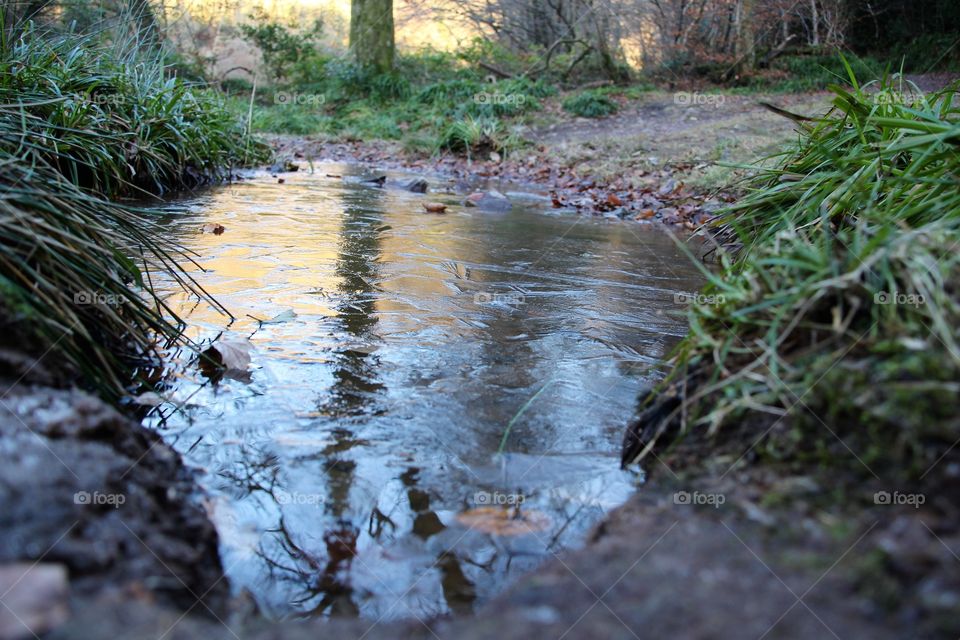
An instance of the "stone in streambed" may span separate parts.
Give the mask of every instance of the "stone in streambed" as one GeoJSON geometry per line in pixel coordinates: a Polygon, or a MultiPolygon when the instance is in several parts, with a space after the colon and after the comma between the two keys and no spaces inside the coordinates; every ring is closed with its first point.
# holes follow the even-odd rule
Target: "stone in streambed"
{"type": "Polygon", "coordinates": [[[300,166],[296,163],[289,160],[286,160],[274,163],[270,168],[270,172],[273,174],[295,172],[299,170],[300,166]]]}
{"type": "Polygon", "coordinates": [[[468,207],[476,207],[484,211],[501,212],[509,211],[512,206],[511,201],[503,194],[495,190],[485,192],[477,192],[472,194],[465,199],[464,205],[468,207]]]}
{"type": "Polygon", "coordinates": [[[418,179],[414,179],[404,185],[405,189],[413,193],[427,193],[429,186],[428,182],[425,179],[419,178],[418,179]]]}

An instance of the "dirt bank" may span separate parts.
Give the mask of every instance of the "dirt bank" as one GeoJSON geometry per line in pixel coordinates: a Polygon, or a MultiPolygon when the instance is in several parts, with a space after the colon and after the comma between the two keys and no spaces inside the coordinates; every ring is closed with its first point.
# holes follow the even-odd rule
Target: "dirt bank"
{"type": "Polygon", "coordinates": [[[59,602],[68,592],[70,601],[151,602],[182,609],[223,610],[227,597],[227,584],[223,582],[215,531],[195,497],[195,484],[175,453],[153,434],[94,397],[78,390],[54,388],[48,364],[5,350],[0,356],[6,373],[0,381],[0,445],[5,463],[0,467],[0,555],[4,609],[0,609],[0,627],[5,637],[15,636],[22,619],[36,632],[43,631],[48,614],[54,616],[55,602],[44,601],[43,588],[52,588],[59,602]],[[67,577],[70,586],[57,585],[58,575],[67,577]]]}
{"type": "Polygon", "coordinates": [[[521,134],[530,144],[503,156],[482,149],[469,156],[447,153],[431,156],[406,151],[398,141],[331,142],[317,137],[272,136],[271,143],[281,161],[293,160],[308,168],[310,159],[359,162],[375,170],[388,167],[441,174],[458,184],[470,184],[478,180],[502,181],[538,191],[552,200],[553,206],[589,215],[620,218],[645,223],[656,222],[692,228],[705,222],[714,211],[733,200],[736,192],[734,181],[746,172],[729,165],[746,165],[778,150],[793,134],[794,122],[770,112],[760,102],[771,101],[802,113],[822,113],[828,106],[827,94],[807,94],[772,96],[741,96],[686,93],[680,101],[675,93],[652,92],[639,101],[626,104],[619,114],[600,119],[572,118],[563,112],[547,114],[543,123],[525,128],[521,134]]]}
{"type": "Polygon", "coordinates": [[[138,605],[106,616],[83,612],[53,636],[57,638],[103,638],[123,632],[125,638],[153,638],[172,629],[169,637],[248,638],[381,638],[639,638],[643,637],[722,638],[956,638],[959,561],[950,552],[960,540],[937,537],[931,512],[892,506],[852,510],[821,498],[828,488],[811,477],[723,471],[719,466],[708,473],[678,474],[663,467],[655,479],[596,529],[585,549],[563,553],[523,579],[471,617],[412,621],[336,620],[271,625],[260,619],[235,617],[222,623],[138,605]],[[894,576],[911,584],[907,589],[894,576]]]}

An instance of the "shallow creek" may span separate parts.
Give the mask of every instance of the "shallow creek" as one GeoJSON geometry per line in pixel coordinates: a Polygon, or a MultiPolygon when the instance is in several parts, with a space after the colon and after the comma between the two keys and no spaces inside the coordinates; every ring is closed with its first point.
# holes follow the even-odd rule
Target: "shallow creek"
{"type": "Polygon", "coordinates": [[[253,347],[250,381],[224,380],[214,386],[196,373],[179,376],[170,393],[183,405],[175,412],[167,404],[147,420],[196,468],[220,539],[223,565],[235,591],[247,590],[269,616],[358,615],[373,620],[470,612],[517,576],[567,547],[575,547],[606,512],[622,503],[643,478],[618,469],[618,451],[624,423],[635,413],[638,394],[655,380],[651,371],[686,330],[674,293],[699,289],[702,278],[670,237],[652,227],[551,213],[533,199],[502,214],[458,206],[462,196],[413,193],[361,184],[350,165],[326,165],[284,176],[284,185],[266,175],[169,204],[168,229],[197,256],[196,280],[234,315],[235,320],[170,288],[170,304],[186,318],[193,338],[249,339],[253,347]],[[424,213],[425,200],[451,203],[445,215],[424,213]],[[223,224],[224,234],[198,233],[207,222],[223,224]]]}

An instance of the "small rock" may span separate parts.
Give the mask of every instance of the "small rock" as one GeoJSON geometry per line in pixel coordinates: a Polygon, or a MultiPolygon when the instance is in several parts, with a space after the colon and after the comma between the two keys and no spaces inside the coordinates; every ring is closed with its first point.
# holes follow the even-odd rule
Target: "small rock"
{"type": "Polygon", "coordinates": [[[411,181],[404,186],[405,189],[413,193],[420,193],[422,194],[427,192],[429,187],[428,183],[425,179],[419,178],[411,181]]]}
{"type": "Polygon", "coordinates": [[[471,194],[465,202],[465,206],[475,206],[485,211],[502,212],[509,211],[512,207],[511,201],[503,194],[496,190],[492,190],[487,192],[478,194],[471,194]]]}
{"type": "Polygon", "coordinates": [[[673,193],[677,190],[680,185],[676,180],[671,178],[666,181],[661,187],[658,191],[659,195],[669,195],[673,193]]]}
{"type": "Polygon", "coordinates": [[[465,199],[464,204],[467,207],[477,207],[479,202],[483,198],[485,194],[481,192],[476,192],[471,194],[465,199]]]}
{"type": "Polygon", "coordinates": [[[363,180],[362,183],[364,184],[368,184],[376,186],[382,188],[387,180],[387,176],[380,176],[371,179],[363,180]]]}
{"type": "Polygon", "coordinates": [[[3,594],[3,606],[0,610],[0,638],[29,638],[51,630],[64,623],[69,618],[67,569],[63,564],[43,563],[36,564],[22,563],[0,565],[0,588],[3,594]]]}
{"type": "Polygon", "coordinates": [[[299,165],[289,160],[285,160],[281,162],[279,161],[273,164],[270,168],[270,172],[273,174],[288,172],[294,172],[299,170],[299,165]]]}

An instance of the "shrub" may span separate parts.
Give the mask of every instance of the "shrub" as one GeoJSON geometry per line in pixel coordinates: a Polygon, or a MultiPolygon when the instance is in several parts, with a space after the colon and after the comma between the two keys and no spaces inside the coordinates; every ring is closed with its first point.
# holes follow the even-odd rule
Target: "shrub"
{"type": "Polygon", "coordinates": [[[240,24],[240,30],[244,39],[259,49],[271,77],[275,81],[286,77],[292,67],[306,59],[313,59],[316,52],[316,44],[322,33],[322,22],[318,20],[308,30],[296,31],[270,19],[269,15],[260,7],[251,14],[252,24],[240,24]]]}
{"type": "Polygon", "coordinates": [[[564,110],[580,117],[593,118],[597,118],[610,115],[616,112],[618,108],[615,102],[600,92],[595,91],[585,91],[567,98],[562,105],[564,110]]]}

